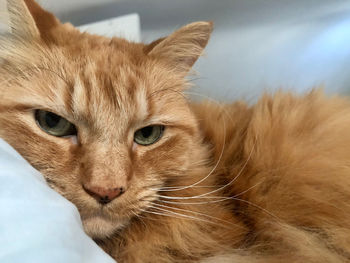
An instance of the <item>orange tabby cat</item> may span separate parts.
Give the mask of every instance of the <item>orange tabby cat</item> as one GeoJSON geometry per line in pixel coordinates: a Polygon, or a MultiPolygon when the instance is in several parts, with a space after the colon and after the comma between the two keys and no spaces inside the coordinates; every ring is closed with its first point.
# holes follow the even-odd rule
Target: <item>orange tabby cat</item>
{"type": "Polygon", "coordinates": [[[255,106],[249,106],[242,102],[221,106],[213,103],[191,104],[184,95],[187,84],[185,77],[207,43],[212,29],[212,23],[200,22],[189,24],[167,37],[147,45],[81,33],[69,24],[62,24],[50,13],[43,10],[32,0],[7,0],[12,32],[0,39],[0,94],[0,135],[22,154],[36,168],[42,172],[50,186],[76,205],[81,215],[85,231],[107,252],[120,263],[161,262],[350,262],[350,137],[350,103],[348,99],[336,97],[327,98],[320,92],[312,92],[302,97],[281,93],[261,98],[255,106]]]}

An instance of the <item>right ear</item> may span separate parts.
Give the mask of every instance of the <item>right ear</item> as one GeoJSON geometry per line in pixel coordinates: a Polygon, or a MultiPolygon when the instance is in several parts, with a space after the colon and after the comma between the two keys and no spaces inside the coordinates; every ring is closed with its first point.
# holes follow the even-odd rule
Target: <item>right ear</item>
{"type": "Polygon", "coordinates": [[[6,0],[7,5],[8,23],[10,29],[10,33],[16,37],[25,38],[35,38],[50,39],[50,32],[52,28],[60,24],[59,20],[52,14],[43,9],[33,0],[6,0]]]}

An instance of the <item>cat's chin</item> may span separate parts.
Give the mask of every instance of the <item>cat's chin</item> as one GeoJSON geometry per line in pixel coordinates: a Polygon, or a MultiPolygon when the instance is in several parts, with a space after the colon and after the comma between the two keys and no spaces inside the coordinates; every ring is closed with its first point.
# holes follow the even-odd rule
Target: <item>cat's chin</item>
{"type": "Polygon", "coordinates": [[[112,236],[116,231],[124,226],[124,222],[116,221],[112,221],[105,218],[101,216],[96,216],[92,217],[86,218],[82,220],[83,224],[84,230],[89,236],[93,238],[100,239],[106,238],[112,236]]]}

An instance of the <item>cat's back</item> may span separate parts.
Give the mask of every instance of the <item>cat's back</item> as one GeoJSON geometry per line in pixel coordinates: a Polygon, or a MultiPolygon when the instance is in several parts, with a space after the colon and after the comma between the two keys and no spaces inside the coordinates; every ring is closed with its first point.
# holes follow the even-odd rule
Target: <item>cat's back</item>
{"type": "Polygon", "coordinates": [[[244,161],[249,156],[249,162],[259,169],[276,168],[283,164],[289,167],[293,164],[304,163],[313,160],[326,158],[336,159],[341,162],[350,164],[350,137],[350,98],[338,96],[329,97],[320,90],[314,90],[305,95],[295,95],[291,93],[278,92],[273,95],[263,95],[255,105],[250,106],[242,101],[230,104],[222,104],[211,102],[192,104],[192,109],[197,118],[205,141],[213,146],[214,158],[219,158],[223,149],[222,159],[224,164],[238,164],[231,158],[239,151],[244,161]]]}
{"type": "Polygon", "coordinates": [[[348,202],[350,198],[350,102],[348,98],[336,97],[328,97],[320,91],[313,91],[306,95],[300,96],[279,92],[272,96],[266,94],[252,108],[240,103],[223,106],[209,104],[193,106],[207,141],[213,145],[215,162],[220,160],[217,176],[219,180],[229,184],[223,194],[233,197],[232,208],[251,230],[247,243],[256,249],[265,251],[271,257],[269,262],[280,262],[281,258],[289,257],[291,262],[298,260],[308,260],[308,262],[347,262],[350,258],[350,206],[348,202]]]}

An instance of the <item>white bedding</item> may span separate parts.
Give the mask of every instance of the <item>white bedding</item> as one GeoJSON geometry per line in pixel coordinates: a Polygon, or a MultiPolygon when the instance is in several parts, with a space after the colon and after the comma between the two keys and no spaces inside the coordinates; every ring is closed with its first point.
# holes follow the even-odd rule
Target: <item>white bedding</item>
{"type": "Polygon", "coordinates": [[[20,155],[0,138],[0,263],[102,263],[109,263],[116,262],[104,252],[84,233],[78,212],[75,206],[48,187],[42,175],[29,165],[20,155]]]}

